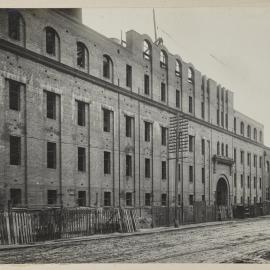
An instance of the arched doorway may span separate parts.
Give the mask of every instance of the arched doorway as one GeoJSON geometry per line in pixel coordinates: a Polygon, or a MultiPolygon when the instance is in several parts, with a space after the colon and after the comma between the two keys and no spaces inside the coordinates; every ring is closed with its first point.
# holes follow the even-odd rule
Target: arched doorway
{"type": "Polygon", "coordinates": [[[218,206],[224,205],[225,206],[229,205],[228,204],[228,185],[225,179],[224,178],[220,178],[218,181],[217,185],[216,194],[216,201],[218,206]]]}

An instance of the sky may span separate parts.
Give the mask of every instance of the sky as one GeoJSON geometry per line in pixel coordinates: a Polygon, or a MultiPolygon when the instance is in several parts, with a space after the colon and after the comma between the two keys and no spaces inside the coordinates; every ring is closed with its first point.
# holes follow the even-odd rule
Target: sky
{"type": "MultiPolygon", "coordinates": [[[[270,147],[270,38],[270,7],[231,7],[189,8],[155,8],[158,36],[162,37],[166,47],[171,53],[180,55],[185,62],[191,62],[197,70],[226,88],[234,92],[234,108],[264,125],[264,143],[270,147]]],[[[83,12],[83,23],[98,32],[108,37],[115,37],[120,39],[121,31],[125,32],[132,29],[142,34],[149,34],[154,40],[154,32],[152,8],[85,8],[83,12]]]]}

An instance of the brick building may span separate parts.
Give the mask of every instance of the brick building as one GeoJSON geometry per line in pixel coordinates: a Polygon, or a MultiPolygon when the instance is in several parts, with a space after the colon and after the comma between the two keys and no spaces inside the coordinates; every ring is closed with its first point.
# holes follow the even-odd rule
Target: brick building
{"type": "Polygon", "coordinates": [[[171,54],[162,43],[158,44],[147,35],[138,33],[132,30],[127,32],[125,43],[101,35],[81,23],[81,11],[77,9],[7,10],[1,9],[0,15],[0,203],[3,208],[10,201],[12,205],[35,207],[51,205],[76,206],[163,206],[174,205],[175,169],[174,155],[168,151],[168,131],[170,118],[180,112],[189,122],[188,130],[189,140],[188,151],[178,165],[179,174],[177,203],[192,207],[194,202],[203,201],[210,205],[214,203],[236,205],[260,203],[268,199],[270,149],[264,146],[263,125],[235,110],[233,93],[201,73],[190,63],[184,62],[180,56],[171,54]]]}

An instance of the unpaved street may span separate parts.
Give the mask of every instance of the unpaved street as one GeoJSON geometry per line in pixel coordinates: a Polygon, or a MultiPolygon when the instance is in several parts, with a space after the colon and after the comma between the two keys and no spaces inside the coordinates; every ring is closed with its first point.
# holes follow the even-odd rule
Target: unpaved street
{"type": "Polygon", "coordinates": [[[255,263],[270,263],[270,216],[253,219],[244,220],[231,224],[227,224],[169,232],[158,233],[147,235],[131,236],[120,238],[97,240],[87,241],[78,243],[62,244],[55,245],[51,247],[34,247],[0,252],[0,263],[108,263],[144,263],[149,262],[172,263],[203,263],[201,262],[214,263],[246,262],[255,263]]]}

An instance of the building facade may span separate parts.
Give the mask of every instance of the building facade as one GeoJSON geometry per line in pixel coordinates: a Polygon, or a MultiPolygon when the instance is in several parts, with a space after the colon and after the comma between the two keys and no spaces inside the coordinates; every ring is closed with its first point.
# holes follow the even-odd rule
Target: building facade
{"type": "Polygon", "coordinates": [[[105,206],[142,207],[179,205],[190,206],[199,201],[204,201],[208,204],[242,205],[259,203],[269,199],[269,170],[270,150],[264,144],[263,125],[234,110],[234,97],[232,92],[203,75],[190,63],[184,62],[179,55],[172,55],[162,43],[155,42],[147,35],[138,33],[132,30],[127,32],[125,42],[105,37],[82,24],[80,10],[43,9],[7,10],[3,8],[0,12],[0,199],[1,208],[7,206],[9,201],[13,206],[39,207],[50,206],[105,206]],[[188,120],[188,150],[176,166],[174,153],[169,153],[169,120],[178,113],[188,120]],[[177,199],[175,195],[175,167],[179,171],[177,199]]]}

